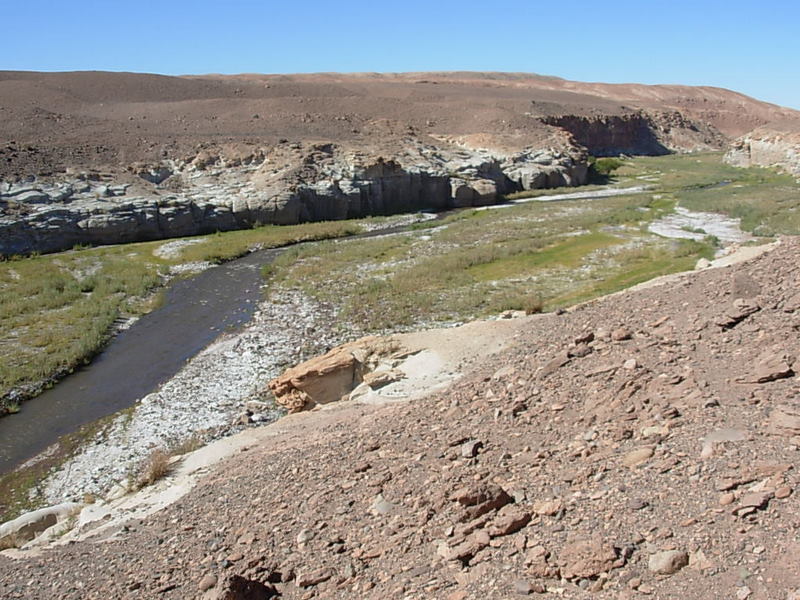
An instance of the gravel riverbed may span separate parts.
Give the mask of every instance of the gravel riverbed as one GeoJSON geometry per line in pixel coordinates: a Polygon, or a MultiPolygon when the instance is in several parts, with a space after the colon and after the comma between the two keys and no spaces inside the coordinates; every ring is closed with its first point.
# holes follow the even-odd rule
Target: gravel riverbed
{"type": "MultiPolygon", "coordinates": [[[[120,414],[75,456],[41,483],[33,493],[49,504],[80,498],[86,493],[100,495],[127,478],[155,448],[174,446],[195,436],[210,437],[231,433],[242,426],[239,417],[244,413],[246,401],[260,398],[267,382],[289,365],[321,352],[340,342],[336,333],[329,330],[334,317],[332,308],[312,301],[298,292],[276,290],[261,306],[252,321],[239,332],[223,336],[190,360],[180,372],[157,391],[146,396],[131,409],[120,414]]],[[[268,422],[278,417],[278,411],[257,415],[258,420],[268,422]]]]}

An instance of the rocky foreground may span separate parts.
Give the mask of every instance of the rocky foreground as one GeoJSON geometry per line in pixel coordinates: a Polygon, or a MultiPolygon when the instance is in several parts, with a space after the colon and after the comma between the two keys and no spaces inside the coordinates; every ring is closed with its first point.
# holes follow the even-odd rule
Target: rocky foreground
{"type": "Polygon", "coordinates": [[[800,241],[786,238],[776,249],[744,264],[672,278],[662,285],[615,295],[568,311],[528,319],[511,348],[489,359],[451,388],[423,399],[380,406],[351,402],[289,417],[271,426],[273,432],[229,459],[169,508],[88,540],[37,551],[0,554],[0,595],[5,598],[445,598],[450,600],[544,595],[567,598],[799,598],[800,594],[800,474],[800,387],[795,371],[800,342],[800,241]]]}

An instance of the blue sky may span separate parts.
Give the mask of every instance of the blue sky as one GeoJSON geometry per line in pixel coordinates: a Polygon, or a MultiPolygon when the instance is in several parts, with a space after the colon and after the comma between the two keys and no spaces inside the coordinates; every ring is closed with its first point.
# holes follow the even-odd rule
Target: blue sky
{"type": "Polygon", "coordinates": [[[320,1],[196,0],[192,1],[0,0],[3,29],[0,39],[0,69],[41,70],[114,70],[172,74],[199,73],[359,71],[483,70],[532,72],[583,81],[673,83],[727,87],[765,100],[800,109],[800,35],[800,0],[751,1],[739,0],[606,1],[502,0],[474,2],[470,0],[320,1]]]}

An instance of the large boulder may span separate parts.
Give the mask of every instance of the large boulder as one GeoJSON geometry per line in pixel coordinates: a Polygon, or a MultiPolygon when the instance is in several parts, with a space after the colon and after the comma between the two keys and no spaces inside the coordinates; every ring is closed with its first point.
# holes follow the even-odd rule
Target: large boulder
{"type": "Polygon", "coordinates": [[[364,380],[364,376],[375,368],[382,358],[398,353],[400,346],[391,337],[385,338],[370,336],[335,348],[321,356],[315,357],[287,370],[283,374],[269,382],[268,386],[274,395],[277,403],[292,413],[310,409],[318,405],[338,401],[346,397],[364,380]]]}

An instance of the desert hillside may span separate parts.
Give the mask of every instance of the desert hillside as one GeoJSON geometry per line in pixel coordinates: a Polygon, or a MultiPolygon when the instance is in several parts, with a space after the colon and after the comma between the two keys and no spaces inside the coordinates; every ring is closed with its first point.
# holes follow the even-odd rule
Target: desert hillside
{"type": "MultiPolygon", "coordinates": [[[[453,387],[421,399],[386,405],[351,401],[326,410],[290,416],[262,430],[262,437],[207,474],[196,487],[164,511],[102,529],[102,520],[83,527],[89,540],[0,556],[0,592],[7,598],[271,598],[507,598],[525,595],[579,598],[796,598],[800,592],[797,452],[800,442],[796,363],[800,308],[800,243],[785,237],[775,249],[745,263],[673,277],[645,289],[625,292],[562,312],[518,318],[511,347],[490,357],[490,344],[473,356],[467,375],[453,387]]],[[[453,339],[442,346],[452,349],[461,344],[453,339]]]]}
{"type": "MultiPolygon", "coordinates": [[[[258,75],[175,77],[127,73],[86,72],[64,73],[2,72],[0,76],[0,175],[24,175],[40,172],[55,172],[71,167],[117,167],[139,161],[157,161],[197,155],[199,148],[234,142],[273,145],[281,140],[349,143],[379,148],[405,136],[458,139],[478,145],[517,148],[564,142],[562,126],[585,144],[594,145],[594,121],[636,119],[641,126],[654,129],[660,143],[678,148],[716,147],[765,123],[782,119],[797,120],[799,113],[722,89],[703,87],[627,85],[583,83],[525,74],[457,73],[258,75]],[[577,117],[577,122],[562,121],[563,117],[577,117]]],[[[622,145],[636,146],[629,130],[622,145]]]]}

